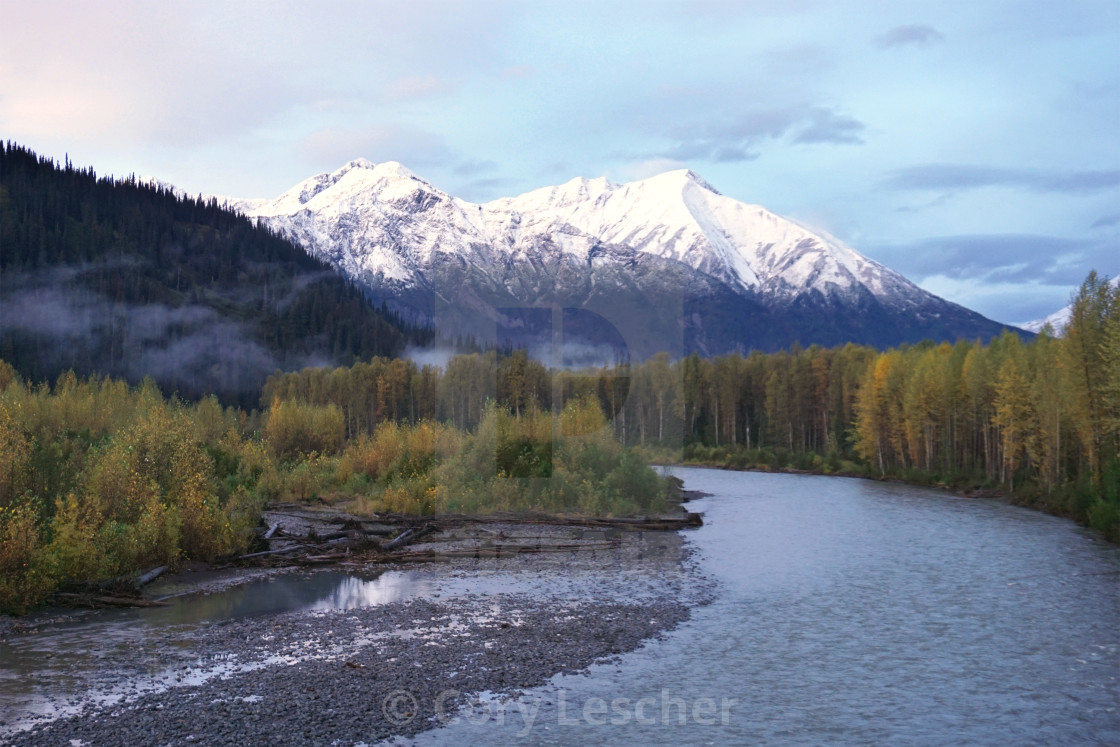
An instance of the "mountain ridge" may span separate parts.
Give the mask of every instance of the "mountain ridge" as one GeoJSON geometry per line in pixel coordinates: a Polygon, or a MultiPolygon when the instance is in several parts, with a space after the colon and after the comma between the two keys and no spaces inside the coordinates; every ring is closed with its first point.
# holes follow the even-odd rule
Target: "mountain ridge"
{"type": "Polygon", "coordinates": [[[440,190],[396,162],[375,163],[357,158],[335,170],[302,181],[273,200],[242,200],[229,203],[332,265],[391,306],[471,334],[511,324],[501,309],[519,306],[611,308],[610,323],[638,329],[643,315],[667,302],[671,310],[657,323],[659,336],[680,337],[680,348],[713,354],[732,350],[775,349],[793,344],[860,342],[882,346],[933,338],[988,337],[1008,328],[924,291],[898,273],[862,255],[839,240],[766,210],[725,196],[693,171],[682,169],[623,184],[583,177],[484,203],[470,203],[440,190]],[[850,320],[814,318],[821,315],[856,315],[850,320]],[[464,310],[470,314],[441,314],[440,309],[464,310]]]}

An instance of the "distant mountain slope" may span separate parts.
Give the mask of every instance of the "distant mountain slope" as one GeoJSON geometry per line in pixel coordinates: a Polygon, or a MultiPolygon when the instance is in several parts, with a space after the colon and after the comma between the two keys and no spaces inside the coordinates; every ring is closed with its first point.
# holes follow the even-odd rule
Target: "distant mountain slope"
{"type": "MultiPolygon", "coordinates": [[[[1023,325],[1023,328],[1034,333],[1039,333],[1048,324],[1055,334],[1060,336],[1069,322],[1071,315],[1072,306],[1069,305],[1041,319],[1033,321],[1023,325]]],[[[1111,278],[1110,284],[1114,287],[1120,287],[1120,275],[1111,278]]]]}
{"type": "Polygon", "coordinates": [[[410,340],[418,343],[431,338],[427,332],[400,324],[395,315],[375,310],[359,287],[339,276],[328,264],[216,203],[178,197],[171,190],[145,182],[98,179],[93,171],[58,165],[12,143],[0,147],[0,356],[32,380],[52,379],[71,367],[79,374],[101,373],[136,380],[149,375],[168,390],[191,396],[210,393],[255,406],[261,384],[272,371],[319,363],[349,363],[357,358],[398,354],[410,340]]]}
{"type": "Polygon", "coordinates": [[[715,354],[733,350],[772,350],[793,344],[860,342],[883,346],[924,339],[989,338],[1005,327],[922,290],[895,272],[857,253],[837,240],[767,211],[723,196],[694,173],[682,170],[619,186],[604,179],[581,179],[480,205],[448,196],[395,162],[375,164],[359,158],[334,172],[307,179],[274,200],[230,201],[230,205],[298,243],[412,318],[434,320],[443,335],[469,334],[527,344],[553,339],[552,325],[522,307],[569,308],[595,313],[569,314],[562,323],[564,340],[603,341],[590,319],[608,320],[632,351],[644,356],[663,348],[715,354]]]}

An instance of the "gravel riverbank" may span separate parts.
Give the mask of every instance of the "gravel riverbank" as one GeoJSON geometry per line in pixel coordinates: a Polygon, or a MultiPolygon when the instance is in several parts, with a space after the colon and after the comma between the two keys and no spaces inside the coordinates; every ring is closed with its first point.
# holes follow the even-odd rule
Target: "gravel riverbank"
{"type": "MultiPolygon", "coordinates": [[[[306,610],[155,629],[137,639],[126,658],[108,656],[94,671],[73,673],[79,683],[69,694],[57,693],[52,719],[25,730],[0,734],[13,744],[366,744],[439,726],[478,693],[515,695],[519,689],[543,685],[555,674],[575,671],[634,649],[680,624],[709,594],[705,580],[696,576],[681,535],[667,532],[633,532],[614,537],[605,545],[600,536],[588,537],[586,549],[502,558],[466,559],[412,570],[415,594],[395,601],[350,609],[306,610]]],[[[488,527],[509,542],[580,536],[567,528],[488,527]]]]}

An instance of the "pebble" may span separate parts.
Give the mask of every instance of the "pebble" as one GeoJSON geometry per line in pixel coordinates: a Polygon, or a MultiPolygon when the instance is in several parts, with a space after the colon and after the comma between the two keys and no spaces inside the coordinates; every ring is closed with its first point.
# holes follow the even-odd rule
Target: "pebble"
{"type": "MultiPolygon", "coordinates": [[[[259,662],[260,668],[136,695],[107,707],[87,706],[82,713],[3,735],[12,745],[129,744],[285,745],[371,743],[397,736],[408,736],[440,725],[439,718],[481,692],[508,694],[545,684],[554,674],[579,672],[596,662],[611,661],[672,629],[688,618],[692,607],[709,600],[703,579],[692,575],[685,551],[674,556],[675,573],[666,573],[665,557],[659,558],[636,594],[633,573],[619,574],[619,568],[640,573],[648,562],[633,553],[598,573],[595,568],[603,558],[563,560],[583,564],[579,569],[544,567],[532,593],[471,594],[417,599],[365,608],[220,621],[190,631],[189,660],[259,662]],[[573,598],[571,584],[559,572],[591,573],[588,593],[573,598]],[[278,655],[286,662],[265,664],[278,655]],[[554,589],[548,578],[559,579],[554,589]]],[[[558,560],[524,555],[511,564],[529,570],[558,560]]],[[[479,572],[478,566],[463,563],[446,566],[446,574],[479,572]]]]}

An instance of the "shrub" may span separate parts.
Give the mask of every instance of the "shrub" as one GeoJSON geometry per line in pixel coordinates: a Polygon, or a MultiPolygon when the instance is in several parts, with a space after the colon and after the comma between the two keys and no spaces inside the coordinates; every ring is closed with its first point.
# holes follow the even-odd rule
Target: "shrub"
{"type": "Polygon", "coordinates": [[[635,505],[641,510],[646,511],[659,512],[664,510],[667,485],[647,464],[639,460],[630,451],[622,454],[616,467],[608,473],[604,482],[605,492],[609,495],[635,505]]]}
{"type": "Polygon", "coordinates": [[[27,467],[31,451],[31,443],[18,422],[12,416],[4,402],[0,400],[0,508],[11,504],[22,491],[26,480],[27,467]]]}
{"type": "Polygon", "coordinates": [[[53,588],[53,578],[45,563],[45,555],[42,551],[40,531],[38,524],[38,509],[31,500],[0,506],[0,613],[20,614],[42,601],[53,588]]]}
{"type": "Polygon", "coordinates": [[[361,436],[350,443],[342,454],[339,465],[339,481],[345,483],[355,475],[365,475],[371,479],[389,482],[398,477],[408,478],[427,474],[437,462],[457,452],[462,444],[462,437],[457,431],[445,425],[425,421],[412,426],[400,425],[392,422],[380,424],[373,437],[361,436]]]}
{"type": "Polygon", "coordinates": [[[1089,526],[1104,533],[1109,540],[1115,542],[1120,542],[1120,505],[1099,498],[1088,510],[1088,522],[1089,526]]]}
{"type": "Polygon", "coordinates": [[[331,404],[324,406],[309,404],[293,400],[274,400],[268,414],[263,436],[273,453],[280,459],[292,461],[313,453],[334,454],[341,448],[345,433],[345,421],[342,411],[337,405],[331,404]]]}
{"type": "Polygon", "coordinates": [[[58,578],[63,580],[76,579],[98,579],[106,575],[107,559],[100,551],[95,541],[102,524],[101,516],[89,502],[79,500],[74,493],[57,499],[52,524],[52,537],[47,549],[50,559],[51,567],[58,578]]]}

